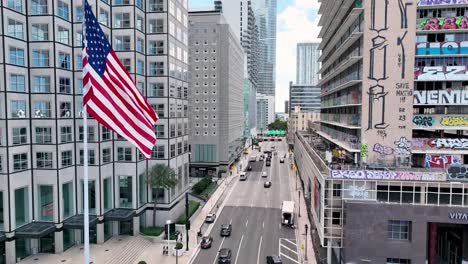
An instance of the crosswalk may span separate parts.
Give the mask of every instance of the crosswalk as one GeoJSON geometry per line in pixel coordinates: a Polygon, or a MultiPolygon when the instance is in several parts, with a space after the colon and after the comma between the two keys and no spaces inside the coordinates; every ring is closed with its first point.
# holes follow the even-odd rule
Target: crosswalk
{"type": "Polygon", "coordinates": [[[283,238],[279,238],[279,256],[281,257],[283,264],[298,264],[299,262],[299,256],[297,243],[296,239],[283,238]]]}

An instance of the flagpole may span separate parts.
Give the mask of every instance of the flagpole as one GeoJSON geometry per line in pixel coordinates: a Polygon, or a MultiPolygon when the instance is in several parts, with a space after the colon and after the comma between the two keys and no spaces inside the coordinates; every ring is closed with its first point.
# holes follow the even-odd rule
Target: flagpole
{"type": "MultiPolygon", "coordinates": [[[[83,176],[84,196],[83,198],[84,202],[84,263],[89,264],[90,262],[89,234],[89,201],[88,197],[89,193],[88,186],[89,188],[88,164],[88,138],[87,131],[88,133],[87,116],[87,108],[84,102],[84,95],[83,97],[83,154],[84,158],[83,163],[84,164],[83,168],[84,178],[83,176]]],[[[83,22],[82,27],[84,48],[88,47],[87,46],[86,33],[86,23],[85,4],[86,0],[83,0],[82,4],[83,12],[83,22]]],[[[83,80],[84,78],[84,69],[83,71],[83,80]]]]}

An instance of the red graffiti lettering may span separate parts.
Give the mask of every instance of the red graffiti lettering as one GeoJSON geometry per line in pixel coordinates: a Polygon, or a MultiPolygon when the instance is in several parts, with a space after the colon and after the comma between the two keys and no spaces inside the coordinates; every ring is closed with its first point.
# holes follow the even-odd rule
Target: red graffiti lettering
{"type": "Polygon", "coordinates": [[[440,29],[439,20],[436,18],[429,18],[426,23],[424,27],[424,30],[438,30],[440,29]]]}
{"type": "Polygon", "coordinates": [[[456,21],[455,17],[448,17],[450,18],[445,18],[445,20],[444,20],[442,28],[445,29],[457,29],[456,21]]]}

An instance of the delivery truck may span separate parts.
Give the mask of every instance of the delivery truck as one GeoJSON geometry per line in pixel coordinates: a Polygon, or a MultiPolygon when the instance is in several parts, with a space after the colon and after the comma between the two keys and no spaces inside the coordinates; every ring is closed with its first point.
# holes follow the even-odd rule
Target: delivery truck
{"type": "Polygon", "coordinates": [[[281,218],[281,222],[283,225],[287,225],[292,226],[294,223],[294,202],[292,201],[283,201],[282,205],[281,218]]]}

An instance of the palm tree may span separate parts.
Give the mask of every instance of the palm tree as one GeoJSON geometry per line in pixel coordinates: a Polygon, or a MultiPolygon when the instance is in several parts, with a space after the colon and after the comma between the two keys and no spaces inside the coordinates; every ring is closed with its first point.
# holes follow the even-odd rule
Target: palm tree
{"type": "MultiPolygon", "coordinates": [[[[158,164],[149,169],[148,173],[147,184],[152,188],[157,190],[161,188],[165,189],[169,189],[174,187],[178,184],[177,176],[174,170],[168,166],[164,164],[158,164]]],[[[156,226],[156,214],[157,196],[156,194],[154,199],[153,220],[153,226],[156,226]]]]}

